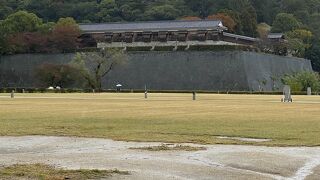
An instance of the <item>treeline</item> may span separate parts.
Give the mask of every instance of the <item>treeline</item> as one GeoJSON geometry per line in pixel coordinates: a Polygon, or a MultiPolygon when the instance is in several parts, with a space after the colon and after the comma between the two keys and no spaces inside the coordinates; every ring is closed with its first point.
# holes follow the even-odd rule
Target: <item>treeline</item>
{"type": "Polygon", "coordinates": [[[80,30],[78,25],[73,18],[61,18],[56,22],[45,22],[35,14],[24,11],[19,11],[10,15],[4,20],[0,22],[0,54],[6,54],[29,53],[50,53],[65,52],[69,52],[76,49],[79,45],[78,40],[79,35],[80,37],[80,30]]]}
{"type": "Polygon", "coordinates": [[[4,19],[9,15],[19,10],[25,10],[34,13],[46,22],[56,21],[62,17],[73,17],[79,23],[98,22],[96,23],[107,22],[130,21],[159,20],[170,20],[182,18],[188,16],[196,16],[201,18],[205,18],[211,15],[221,12],[225,12],[231,15],[237,22],[238,26],[242,26],[238,30],[237,34],[242,34],[251,35],[256,34],[256,24],[263,22],[272,25],[277,14],[282,13],[287,13],[292,14],[303,24],[309,27],[319,35],[320,27],[319,17],[320,9],[320,0],[40,0],[0,0],[0,19],[4,19]]]}
{"type": "MultiPolygon", "coordinates": [[[[284,33],[288,36],[289,42],[288,47],[290,50],[289,54],[300,57],[305,57],[311,59],[315,69],[320,70],[320,0],[40,0],[0,0],[0,20],[5,21],[12,14],[21,10],[33,13],[39,17],[46,25],[50,26],[50,22],[58,22],[59,18],[72,17],[78,23],[86,23],[93,22],[97,23],[108,22],[131,21],[162,20],[209,18],[215,18],[220,17],[228,27],[230,31],[237,34],[264,38],[268,32],[280,32],[284,33]]],[[[49,35],[49,39],[54,36],[49,35]]],[[[48,40],[49,43],[54,40],[48,40]]],[[[39,30],[33,32],[38,32],[39,30]]]]}
{"type": "Polygon", "coordinates": [[[256,35],[257,13],[252,3],[247,0],[174,0],[40,0],[0,0],[0,19],[4,19],[9,15],[19,10],[23,10],[34,13],[46,22],[56,21],[62,17],[72,17],[79,23],[85,23],[94,22],[98,23],[105,22],[134,21],[157,20],[170,20],[179,19],[188,16],[196,16],[201,18],[205,18],[213,14],[216,14],[222,11],[232,15],[237,22],[237,33],[253,36],[256,35]]]}

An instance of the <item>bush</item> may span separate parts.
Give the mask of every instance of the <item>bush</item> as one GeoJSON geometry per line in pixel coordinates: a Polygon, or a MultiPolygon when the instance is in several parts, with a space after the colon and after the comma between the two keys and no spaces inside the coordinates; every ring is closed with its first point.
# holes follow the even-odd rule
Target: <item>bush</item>
{"type": "MultiPolygon", "coordinates": [[[[191,93],[195,92],[198,94],[229,94],[248,95],[248,94],[255,95],[282,95],[283,93],[284,92],[272,91],[268,92],[248,91],[220,91],[200,90],[148,90],[149,93],[169,93],[167,94],[174,93],[186,93],[193,94],[191,93]]],[[[91,93],[94,91],[91,89],[71,89],[73,88],[62,89],[58,90],[58,89],[51,90],[44,88],[25,88],[19,87],[21,88],[0,88],[0,93],[11,93],[13,89],[17,93],[22,93],[24,89],[25,94],[26,93],[91,93]]],[[[146,91],[143,89],[122,89],[120,93],[143,93],[146,91]]],[[[97,93],[114,93],[118,92],[114,89],[104,89],[100,91],[96,90],[97,93]]],[[[306,91],[292,91],[293,96],[294,95],[306,95],[306,91]]],[[[316,92],[313,92],[313,95],[320,95],[316,92]]]]}
{"type": "Polygon", "coordinates": [[[39,81],[39,85],[42,87],[46,87],[46,88],[51,86],[56,87],[56,86],[63,87],[71,87],[75,84],[76,84],[80,77],[77,70],[73,67],[71,65],[65,64],[54,64],[46,63],[39,66],[35,69],[35,76],[38,81],[39,81]]]}
{"type": "Polygon", "coordinates": [[[298,91],[296,92],[303,91],[307,91],[307,87],[311,87],[313,91],[318,92],[320,89],[320,77],[318,73],[306,71],[301,71],[303,72],[299,72],[292,75],[286,75],[282,80],[283,84],[291,86],[292,91],[298,91]]]}

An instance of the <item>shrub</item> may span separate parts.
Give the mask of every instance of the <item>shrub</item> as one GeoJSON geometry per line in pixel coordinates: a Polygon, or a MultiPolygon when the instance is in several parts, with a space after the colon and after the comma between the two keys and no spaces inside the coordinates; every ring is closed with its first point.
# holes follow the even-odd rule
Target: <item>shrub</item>
{"type": "Polygon", "coordinates": [[[38,81],[40,86],[45,87],[53,86],[54,87],[59,86],[64,88],[67,87],[71,87],[75,84],[76,84],[80,77],[76,69],[73,67],[67,64],[54,64],[46,63],[39,66],[35,69],[35,76],[38,81]]]}
{"type": "Polygon", "coordinates": [[[286,75],[282,80],[283,84],[292,86],[291,87],[292,91],[307,91],[307,87],[311,87],[313,91],[317,91],[316,92],[320,90],[320,78],[319,74],[314,72],[302,71],[303,72],[299,72],[292,75],[286,75]]]}

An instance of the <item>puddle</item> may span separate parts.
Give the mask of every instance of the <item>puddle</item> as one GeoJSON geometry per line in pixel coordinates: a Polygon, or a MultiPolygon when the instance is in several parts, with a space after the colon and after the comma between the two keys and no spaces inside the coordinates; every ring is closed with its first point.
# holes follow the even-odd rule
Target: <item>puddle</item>
{"type": "Polygon", "coordinates": [[[263,139],[249,138],[233,137],[223,136],[219,136],[216,138],[221,139],[227,139],[240,141],[245,142],[269,142],[273,140],[271,139],[263,139]]]}

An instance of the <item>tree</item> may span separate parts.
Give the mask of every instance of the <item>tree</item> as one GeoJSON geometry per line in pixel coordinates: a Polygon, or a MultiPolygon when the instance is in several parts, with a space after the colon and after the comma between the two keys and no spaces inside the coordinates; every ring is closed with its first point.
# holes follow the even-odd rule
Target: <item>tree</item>
{"type": "Polygon", "coordinates": [[[63,9],[67,7],[65,6],[66,7],[61,6],[63,5],[61,1],[44,0],[38,1],[40,0],[29,0],[27,1],[23,1],[23,9],[36,14],[40,17],[46,21],[54,21],[58,20],[59,15],[63,16],[66,14],[62,14],[61,11],[63,9]]]}
{"type": "Polygon", "coordinates": [[[52,40],[55,45],[56,48],[65,52],[66,51],[68,51],[76,49],[78,46],[78,38],[80,35],[80,30],[78,25],[73,18],[67,17],[69,18],[60,18],[56,25],[53,27],[52,36],[52,40]]]}
{"type": "Polygon", "coordinates": [[[62,17],[71,17],[75,19],[79,22],[96,22],[98,18],[97,18],[96,14],[98,13],[99,9],[96,1],[77,1],[77,2],[73,4],[72,3],[70,7],[71,11],[67,11],[64,13],[67,15],[63,16],[59,16],[62,17]]]}
{"type": "Polygon", "coordinates": [[[257,35],[256,28],[257,30],[257,14],[255,8],[254,8],[249,0],[229,0],[228,3],[228,7],[236,13],[238,14],[240,23],[241,25],[241,32],[239,31],[238,33],[248,36],[252,36],[253,37],[257,35]]]}
{"type": "Polygon", "coordinates": [[[202,19],[196,16],[184,16],[186,17],[182,17],[181,20],[192,21],[200,20],[202,19]]]}
{"type": "Polygon", "coordinates": [[[49,23],[45,23],[39,26],[38,31],[39,32],[42,34],[48,34],[52,33],[53,30],[55,26],[55,23],[51,22],[47,22],[49,23]]]}
{"type": "Polygon", "coordinates": [[[311,15],[309,20],[308,27],[310,27],[311,30],[317,39],[320,40],[320,13],[315,13],[311,15]]]}
{"type": "Polygon", "coordinates": [[[304,57],[306,47],[305,46],[305,45],[300,39],[296,38],[291,38],[293,39],[288,38],[288,54],[291,54],[292,56],[299,57],[304,57]]]}
{"type": "Polygon", "coordinates": [[[6,5],[5,0],[0,0],[0,19],[4,19],[5,17],[11,13],[12,13],[12,8],[11,8],[7,6],[6,5]]]}
{"type": "Polygon", "coordinates": [[[319,44],[315,42],[314,42],[312,46],[306,50],[305,57],[306,58],[310,60],[311,60],[312,66],[314,71],[320,72],[320,44],[319,44]]]}
{"type": "Polygon", "coordinates": [[[153,7],[145,13],[146,15],[146,19],[151,20],[173,20],[177,18],[179,14],[179,10],[175,9],[172,5],[160,5],[162,6],[157,6],[153,7]]]}
{"type": "Polygon", "coordinates": [[[301,25],[301,23],[295,18],[293,14],[281,13],[279,13],[276,17],[273,23],[272,28],[272,32],[286,32],[291,31],[300,27],[301,25]]]}
{"type": "Polygon", "coordinates": [[[235,29],[235,33],[238,34],[243,34],[243,27],[241,18],[239,13],[235,11],[228,9],[223,9],[218,12],[221,13],[225,14],[229,16],[235,21],[236,25],[234,29],[235,29]]]}
{"type": "Polygon", "coordinates": [[[39,26],[43,25],[42,24],[42,20],[34,14],[33,13],[29,13],[25,11],[19,11],[15,13],[10,15],[3,21],[2,25],[5,29],[7,32],[13,34],[13,33],[26,32],[34,32],[38,30],[39,26]]]}
{"type": "Polygon", "coordinates": [[[28,37],[24,32],[20,32],[22,33],[17,33],[8,35],[6,40],[8,41],[9,47],[6,52],[7,54],[24,53],[30,53],[29,49],[28,42],[27,42],[29,38],[28,37]]]}
{"type": "Polygon", "coordinates": [[[240,16],[242,21],[243,31],[244,35],[251,36],[251,37],[255,37],[257,34],[257,15],[254,8],[250,5],[250,6],[245,5],[247,6],[244,7],[248,7],[243,11],[242,11],[240,16]]]}
{"type": "Polygon", "coordinates": [[[97,15],[99,19],[99,22],[106,22],[117,21],[121,21],[121,18],[116,16],[119,16],[120,12],[119,8],[118,8],[116,3],[115,0],[103,0],[99,5],[99,11],[97,15]]]}
{"type": "Polygon", "coordinates": [[[271,26],[267,25],[269,24],[264,23],[260,23],[259,25],[258,23],[257,30],[258,34],[261,39],[267,39],[267,37],[269,33],[271,30],[271,26]]]}
{"type": "MultiPolygon", "coordinates": [[[[72,29],[65,26],[56,29],[53,36],[54,24],[49,21],[55,22],[61,17],[72,17],[78,22],[85,23],[90,23],[131,21],[152,20],[162,20],[185,19],[194,20],[204,19],[211,14],[222,14],[231,17],[236,25],[232,29],[233,23],[229,24],[230,20],[224,20],[222,16],[220,18],[230,31],[237,34],[251,36],[265,36],[267,30],[260,25],[256,25],[264,22],[273,26],[271,31],[285,33],[302,28],[311,31],[316,39],[320,40],[320,0],[79,0],[29,0],[25,1],[19,0],[0,0],[0,21],[5,18],[5,22],[1,25],[6,29],[0,33],[0,51],[5,52],[10,48],[7,37],[16,38],[14,34],[19,32],[21,38],[23,33],[29,33],[40,32],[40,34],[51,35],[48,41],[57,44],[56,48],[63,47],[61,51],[68,51],[75,48],[77,45],[72,37],[76,35],[72,29]],[[57,42],[57,39],[67,38],[65,45],[63,40],[57,42]],[[42,23],[41,18],[45,21],[50,23],[42,23]],[[66,45],[72,42],[69,49],[66,45]],[[69,35],[63,36],[64,32],[69,35]]],[[[305,43],[293,38],[292,43],[292,47],[302,48],[305,43]]]]}
{"type": "Polygon", "coordinates": [[[71,17],[67,17],[65,18],[60,18],[57,22],[55,26],[55,28],[60,27],[68,26],[78,29],[76,28],[80,28],[79,27],[75,20],[71,17]]]}
{"type": "Polygon", "coordinates": [[[257,13],[257,19],[259,23],[264,22],[268,24],[272,24],[273,20],[274,20],[276,15],[281,11],[280,7],[279,2],[278,0],[250,0],[250,1],[252,5],[255,9],[257,13]]]}
{"type": "Polygon", "coordinates": [[[288,49],[290,54],[297,57],[304,57],[305,53],[305,50],[310,47],[311,47],[311,41],[313,36],[311,32],[307,30],[301,29],[296,29],[287,33],[286,32],[286,36],[288,41],[288,49]]]}
{"type": "Polygon", "coordinates": [[[311,46],[313,35],[311,31],[304,29],[296,29],[287,33],[286,34],[287,37],[292,38],[297,38],[299,39],[309,47],[311,46]]]}
{"type": "Polygon", "coordinates": [[[307,88],[310,87],[314,90],[312,91],[319,91],[320,89],[320,77],[318,73],[307,71],[303,71],[290,75],[285,75],[287,76],[283,77],[282,82],[286,85],[290,85],[293,91],[307,91],[307,88]]]}
{"type": "Polygon", "coordinates": [[[42,20],[35,15],[36,14],[25,12],[27,11],[19,11],[15,13],[8,16],[1,24],[0,31],[2,31],[0,39],[2,39],[1,48],[0,48],[3,54],[6,53],[22,53],[29,52],[28,40],[38,39],[39,35],[39,34],[33,38],[29,38],[32,36],[27,36],[34,33],[35,33],[42,24],[42,20]]]}
{"type": "Polygon", "coordinates": [[[192,20],[190,21],[195,20],[201,20],[201,18],[196,16],[185,16],[187,17],[182,17],[181,20],[192,20]]]}
{"type": "Polygon", "coordinates": [[[307,10],[310,14],[319,13],[320,11],[320,0],[304,0],[303,2],[305,3],[307,10]]]}
{"type": "Polygon", "coordinates": [[[5,34],[5,29],[3,28],[2,21],[0,21],[0,55],[5,53],[8,45],[7,46],[7,42],[5,34]]]}
{"type": "Polygon", "coordinates": [[[102,78],[109,74],[109,73],[117,67],[126,63],[127,57],[123,50],[121,49],[104,49],[99,52],[81,53],[77,53],[73,60],[71,64],[80,72],[81,76],[85,79],[87,83],[90,88],[95,89],[102,90],[102,78]]]}
{"type": "Polygon", "coordinates": [[[305,0],[282,0],[280,4],[282,6],[283,10],[289,13],[293,13],[292,14],[300,10],[303,10],[307,8],[306,5],[305,0]]]}
{"type": "Polygon", "coordinates": [[[38,80],[40,84],[40,86],[44,87],[48,87],[52,86],[54,87],[58,86],[62,88],[66,88],[71,87],[77,83],[77,82],[80,78],[78,73],[76,69],[70,65],[66,64],[58,64],[44,63],[46,64],[42,64],[35,69],[35,76],[38,80]]]}
{"type": "Polygon", "coordinates": [[[185,1],[188,7],[193,11],[199,16],[204,19],[205,18],[209,16],[212,12],[211,12],[214,4],[214,0],[189,0],[185,1]]]}
{"type": "Polygon", "coordinates": [[[222,21],[223,25],[227,27],[228,29],[228,31],[233,32],[235,31],[235,28],[237,24],[236,23],[232,18],[233,17],[231,17],[226,14],[222,13],[218,13],[218,14],[208,16],[207,19],[220,20],[222,21]]]}
{"type": "MultiPolygon", "coordinates": [[[[126,21],[133,21],[142,20],[145,18],[145,14],[144,13],[146,9],[151,9],[146,6],[155,1],[143,0],[116,0],[115,2],[117,6],[117,9],[119,9],[119,12],[117,16],[115,17],[118,17],[126,21]]],[[[158,2],[157,0],[156,2],[158,2]]]]}

